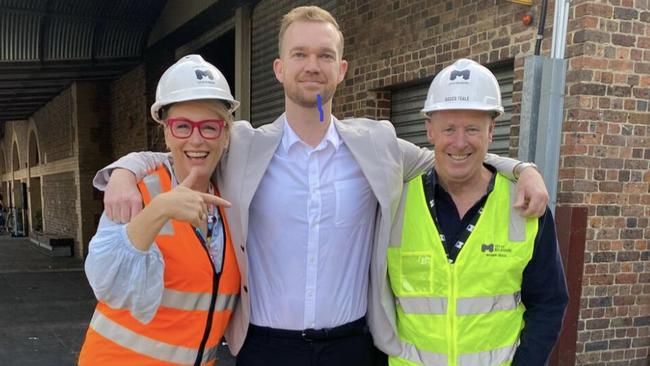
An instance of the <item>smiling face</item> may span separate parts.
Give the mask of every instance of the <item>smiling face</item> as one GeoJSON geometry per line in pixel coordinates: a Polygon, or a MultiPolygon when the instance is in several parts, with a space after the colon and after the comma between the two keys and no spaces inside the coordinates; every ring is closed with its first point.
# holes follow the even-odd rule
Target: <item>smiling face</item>
{"type": "Polygon", "coordinates": [[[321,95],[323,104],[330,103],[337,86],[343,79],[347,70],[347,62],[341,59],[340,49],[341,35],[331,23],[317,21],[296,21],[290,24],[283,36],[279,59],[274,60],[274,69],[276,77],[283,85],[288,106],[292,104],[307,108],[313,108],[317,106],[317,94],[321,95]]]}
{"type": "Polygon", "coordinates": [[[441,181],[447,184],[475,184],[476,179],[480,179],[483,162],[493,135],[494,121],[489,112],[469,110],[445,110],[432,113],[426,123],[427,137],[434,146],[436,161],[435,169],[441,181]]]}
{"type": "MultiPolygon", "coordinates": [[[[227,126],[222,132],[218,139],[206,139],[202,137],[198,129],[194,129],[189,137],[184,139],[174,137],[171,132],[169,126],[164,127],[165,142],[172,155],[174,163],[174,172],[180,183],[185,179],[193,167],[199,168],[199,177],[196,189],[206,188],[212,174],[215,169],[224,149],[227,146],[229,135],[227,126]]],[[[198,100],[174,103],[167,112],[166,119],[183,118],[194,121],[199,121],[213,119],[227,119],[227,110],[217,102],[209,100],[198,100]]]]}

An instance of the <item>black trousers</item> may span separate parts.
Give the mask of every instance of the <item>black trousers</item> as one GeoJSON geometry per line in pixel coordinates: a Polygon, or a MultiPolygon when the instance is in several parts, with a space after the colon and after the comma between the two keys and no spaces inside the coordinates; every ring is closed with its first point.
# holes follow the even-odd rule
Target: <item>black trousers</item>
{"type": "Polygon", "coordinates": [[[250,325],[245,343],[237,356],[236,365],[241,366],[387,366],[387,356],[374,347],[372,338],[365,323],[365,317],[355,321],[333,329],[321,330],[293,331],[261,327],[250,325]]]}

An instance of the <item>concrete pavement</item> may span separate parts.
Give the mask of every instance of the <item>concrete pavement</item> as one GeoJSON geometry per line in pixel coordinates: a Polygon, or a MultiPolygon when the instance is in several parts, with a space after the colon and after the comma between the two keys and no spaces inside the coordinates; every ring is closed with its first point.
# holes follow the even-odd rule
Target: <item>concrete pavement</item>
{"type": "MultiPolygon", "coordinates": [[[[0,235],[0,366],[60,366],[75,365],[82,342],[96,303],[95,299],[84,274],[82,262],[78,259],[66,257],[51,257],[27,239],[21,238],[12,238],[7,235],[0,235]]],[[[221,346],[219,366],[234,366],[234,361],[225,348],[221,346]]]]}

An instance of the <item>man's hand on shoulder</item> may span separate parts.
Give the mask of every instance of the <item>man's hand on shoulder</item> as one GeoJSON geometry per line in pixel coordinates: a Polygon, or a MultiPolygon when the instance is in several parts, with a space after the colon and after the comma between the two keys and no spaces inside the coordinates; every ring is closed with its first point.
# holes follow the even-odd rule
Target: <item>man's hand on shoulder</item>
{"type": "Polygon", "coordinates": [[[517,185],[517,197],[516,201],[513,205],[514,208],[520,209],[522,216],[532,218],[541,217],[545,212],[549,199],[549,195],[544,182],[543,178],[536,168],[531,166],[524,168],[519,177],[517,185]]]}
{"type": "Polygon", "coordinates": [[[137,183],[135,175],[130,171],[126,169],[117,168],[112,172],[105,191],[104,200],[105,215],[112,221],[118,223],[128,223],[136,215],[141,211],[143,207],[141,195],[137,187],[137,183]]]}

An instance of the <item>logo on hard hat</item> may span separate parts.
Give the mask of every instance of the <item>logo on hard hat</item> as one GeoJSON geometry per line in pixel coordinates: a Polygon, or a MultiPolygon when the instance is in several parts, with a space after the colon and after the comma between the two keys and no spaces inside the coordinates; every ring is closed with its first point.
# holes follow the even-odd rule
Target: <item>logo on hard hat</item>
{"type": "Polygon", "coordinates": [[[464,70],[455,70],[451,72],[450,76],[450,80],[453,81],[458,77],[462,77],[464,80],[468,80],[470,77],[470,70],[468,69],[464,70]]]}
{"type": "Polygon", "coordinates": [[[210,70],[201,70],[197,69],[196,71],[195,69],[195,74],[198,80],[202,80],[205,77],[209,78],[210,80],[214,80],[214,76],[212,74],[210,70]]]}

